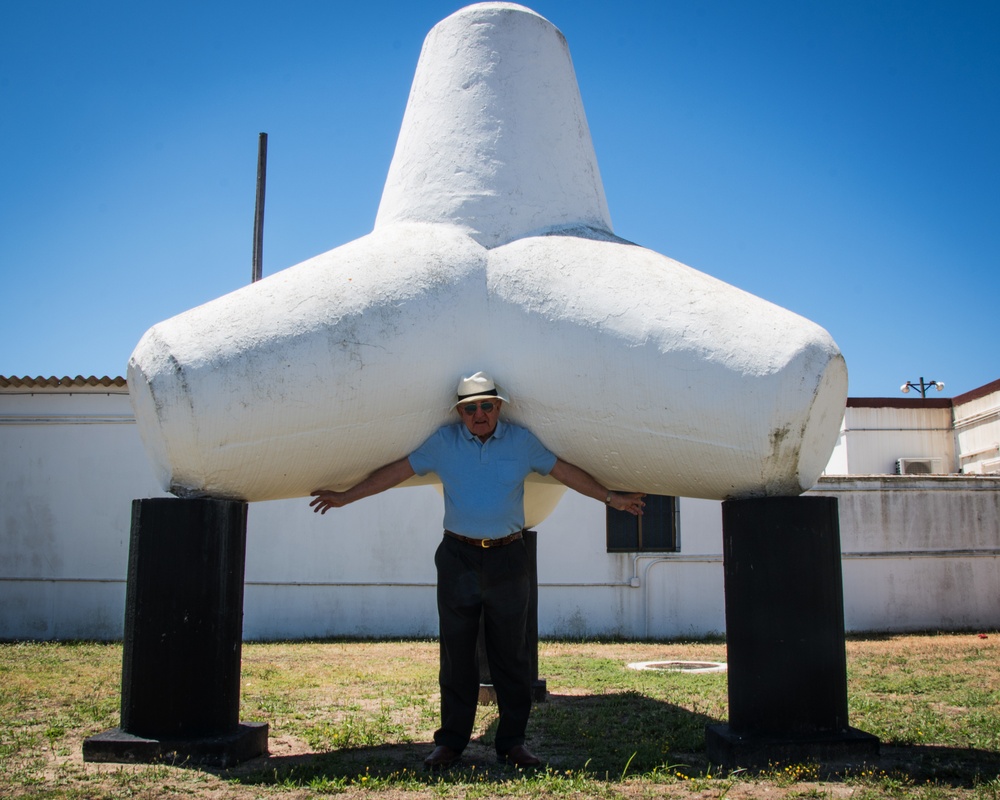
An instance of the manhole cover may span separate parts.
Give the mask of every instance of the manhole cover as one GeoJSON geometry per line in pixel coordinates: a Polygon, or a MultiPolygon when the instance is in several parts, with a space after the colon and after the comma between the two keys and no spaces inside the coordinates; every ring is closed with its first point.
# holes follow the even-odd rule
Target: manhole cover
{"type": "Polygon", "coordinates": [[[628,664],[629,669],[697,673],[705,673],[724,672],[728,669],[726,663],[716,662],[694,661],[675,661],[658,661],[636,662],[628,664]]]}

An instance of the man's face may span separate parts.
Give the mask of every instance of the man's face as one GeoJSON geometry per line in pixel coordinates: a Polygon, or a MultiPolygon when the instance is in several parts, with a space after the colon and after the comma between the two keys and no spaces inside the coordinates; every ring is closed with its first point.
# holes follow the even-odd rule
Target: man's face
{"type": "Polygon", "coordinates": [[[463,421],[472,434],[484,441],[492,435],[498,422],[502,401],[498,400],[479,400],[474,402],[463,402],[458,405],[457,410],[463,421]]]}

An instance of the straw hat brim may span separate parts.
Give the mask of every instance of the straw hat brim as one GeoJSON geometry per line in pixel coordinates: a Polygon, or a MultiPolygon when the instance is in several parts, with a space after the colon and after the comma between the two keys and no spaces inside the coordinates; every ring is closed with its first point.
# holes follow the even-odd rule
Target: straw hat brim
{"type": "Polygon", "coordinates": [[[482,394],[463,397],[452,404],[449,410],[453,410],[459,406],[465,403],[479,402],[485,400],[499,400],[505,403],[510,402],[507,396],[503,394],[499,386],[496,389],[497,394],[482,394]]]}

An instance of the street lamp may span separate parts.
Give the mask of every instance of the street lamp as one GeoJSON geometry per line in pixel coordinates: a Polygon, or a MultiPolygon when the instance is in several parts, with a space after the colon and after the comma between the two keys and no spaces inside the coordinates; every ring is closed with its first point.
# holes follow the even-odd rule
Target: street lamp
{"type": "Polygon", "coordinates": [[[909,392],[911,388],[919,390],[922,398],[926,398],[926,391],[934,386],[939,391],[944,390],[944,383],[937,381],[926,381],[921,376],[918,383],[908,381],[900,387],[900,391],[905,394],[909,392]]]}

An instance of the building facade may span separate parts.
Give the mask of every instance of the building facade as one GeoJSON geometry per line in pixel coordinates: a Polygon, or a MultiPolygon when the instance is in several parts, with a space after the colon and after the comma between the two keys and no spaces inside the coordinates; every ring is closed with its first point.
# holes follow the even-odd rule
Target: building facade
{"type": "MultiPolygon", "coordinates": [[[[942,629],[997,629],[1000,625],[1000,453],[1000,380],[953,399],[850,398],[839,441],[824,475],[810,493],[839,499],[846,627],[850,632],[942,629]]],[[[124,379],[0,379],[0,639],[116,639],[122,636],[132,499],[163,496],[138,437],[124,379]]],[[[312,513],[306,499],[253,503],[249,508],[244,625],[244,638],[255,640],[348,636],[436,636],[434,552],[441,535],[442,502],[435,487],[398,488],[320,517],[312,513]]],[[[721,502],[667,497],[634,530],[592,500],[569,492],[538,530],[539,633],[546,637],[678,638],[725,634],[721,502]]]]}

